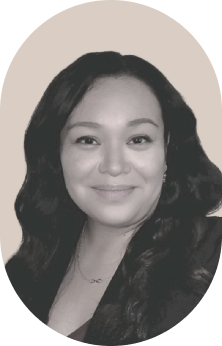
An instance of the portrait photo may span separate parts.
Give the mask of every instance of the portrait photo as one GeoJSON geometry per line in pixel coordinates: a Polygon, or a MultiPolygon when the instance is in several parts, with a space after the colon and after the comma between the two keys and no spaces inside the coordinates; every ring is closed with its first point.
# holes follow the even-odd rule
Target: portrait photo
{"type": "MultiPolygon", "coordinates": [[[[90,1],[56,7],[54,12],[48,10],[36,27],[29,31],[9,61],[3,80],[1,99],[2,146],[2,214],[1,239],[3,292],[1,296],[4,308],[5,332],[11,341],[25,344],[31,343],[85,344],[110,346],[140,344],[158,345],[163,342],[173,345],[209,342],[220,344],[221,280],[222,201],[222,128],[220,78],[215,67],[216,63],[193,34],[179,21],[181,10],[193,21],[198,8],[190,15],[191,2],[172,14],[152,2],[104,1],[90,1]]],[[[29,19],[36,17],[32,8],[29,19]]],[[[213,20],[213,10],[207,14],[213,20]]]]}

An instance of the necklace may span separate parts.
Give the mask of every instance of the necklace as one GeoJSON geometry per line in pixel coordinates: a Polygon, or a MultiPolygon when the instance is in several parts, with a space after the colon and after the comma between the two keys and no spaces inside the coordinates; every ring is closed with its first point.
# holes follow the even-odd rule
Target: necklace
{"type": "Polygon", "coordinates": [[[84,279],[90,283],[92,284],[95,283],[99,283],[103,282],[108,281],[112,278],[111,277],[104,279],[99,278],[95,279],[95,278],[88,279],[84,274],[81,269],[80,264],[80,253],[82,246],[82,242],[83,236],[85,229],[86,223],[85,223],[83,228],[82,233],[80,237],[79,246],[77,256],[77,262],[78,268],[80,273],[83,278],[84,279]]]}

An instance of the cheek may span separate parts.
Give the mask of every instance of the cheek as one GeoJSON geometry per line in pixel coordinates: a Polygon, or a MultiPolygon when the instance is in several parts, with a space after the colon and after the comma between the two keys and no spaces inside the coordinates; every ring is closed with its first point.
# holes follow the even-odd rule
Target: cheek
{"type": "Polygon", "coordinates": [[[96,165],[96,161],[94,156],[92,155],[88,155],[88,153],[77,153],[79,152],[68,150],[70,151],[65,151],[61,153],[61,162],[63,170],[64,177],[67,184],[77,183],[83,180],[90,174],[95,167],[96,165]]]}
{"type": "Polygon", "coordinates": [[[142,155],[137,155],[135,158],[134,163],[134,167],[137,172],[142,176],[145,181],[152,179],[153,180],[159,181],[160,177],[162,179],[164,167],[165,165],[165,157],[164,150],[160,148],[159,150],[154,150],[147,152],[142,155]]]}
{"type": "Polygon", "coordinates": [[[61,162],[66,188],[70,196],[75,203],[82,209],[81,201],[84,195],[84,191],[82,188],[82,183],[88,175],[90,171],[92,164],[89,159],[88,161],[84,160],[82,155],[77,155],[79,154],[70,150],[68,151],[63,151],[61,154],[61,162]]]}

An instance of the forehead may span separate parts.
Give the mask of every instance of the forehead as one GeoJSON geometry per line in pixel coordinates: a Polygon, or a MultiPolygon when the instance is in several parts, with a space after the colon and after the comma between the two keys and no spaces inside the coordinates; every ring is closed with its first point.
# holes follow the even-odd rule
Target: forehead
{"type": "Polygon", "coordinates": [[[75,121],[91,121],[98,122],[105,125],[112,122],[120,126],[127,122],[140,118],[149,118],[160,125],[163,125],[160,105],[156,97],[148,86],[144,83],[132,77],[105,77],[107,78],[102,78],[96,81],[92,88],[87,92],[80,103],[71,114],[68,123],[71,124],[75,121]]]}

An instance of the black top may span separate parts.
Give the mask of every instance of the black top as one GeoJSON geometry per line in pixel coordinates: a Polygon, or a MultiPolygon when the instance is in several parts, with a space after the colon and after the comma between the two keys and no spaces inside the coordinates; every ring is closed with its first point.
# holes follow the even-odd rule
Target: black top
{"type": "MultiPolygon", "coordinates": [[[[141,342],[140,340],[135,338],[125,341],[122,343],[114,337],[112,341],[102,332],[98,312],[100,307],[116,301],[119,290],[120,266],[119,265],[104,294],[98,305],[98,306],[92,318],[88,322],[84,329],[85,336],[82,340],[83,343],[92,345],[103,346],[105,345],[110,346],[122,346],[136,344],[141,342]]],[[[195,309],[202,299],[200,296],[193,292],[184,292],[176,289],[171,301],[166,305],[166,315],[164,319],[150,331],[150,336],[148,340],[152,339],[168,331],[177,325],[182,321],[195,309]]],[[[200,246],[197,251],[197,255],[203,267],[211,272],[213,276],[215,276],[220,259],[222,247],[222,217],[208,217],[204,219],[207,223],[207,231],[204,237],[200,242],[200,246]]]]}

